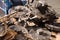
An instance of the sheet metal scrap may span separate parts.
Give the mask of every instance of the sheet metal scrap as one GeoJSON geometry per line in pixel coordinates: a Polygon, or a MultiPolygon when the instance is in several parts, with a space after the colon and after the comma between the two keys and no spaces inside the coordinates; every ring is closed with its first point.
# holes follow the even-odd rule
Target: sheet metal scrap
{"type": "Polygon", "coordinates": [[[12,30],[8,30],[8,31],[4,37],[3,40],[10,40],[14,39],[14,37],[18,34],[16,32],[12,30]]]}
{"type": "MultiPolygon", "coordinates": [[[[9,14],[6,16],[0,17],[0,36],[1,40],[53,40],[54,37],[54,39],[58,37],[58,34],[57,36],[53,34],[55,33],[52,34],[52,32],[55,32],[57,34],[56,32],[60,32],[59,29],[60,31],[60,26],[59,28],[60,23],[60,17],[57,17],[56,14],[55,10],[52,9],[51,6],[47,5],[49,4],[44,4],[44,6],[42,6],[42,3],[39,3],[39,0],[38,1],[36,0],[32,0],[34,1],[30,2],[24,6],[19,6],[21,5],[13,7],[9,9],[9,14]],[[55,24],[59,24],[58,26],[55,24]]],[[[58,39],[57,38],[57,40],[58,40],[58,39]]]]}

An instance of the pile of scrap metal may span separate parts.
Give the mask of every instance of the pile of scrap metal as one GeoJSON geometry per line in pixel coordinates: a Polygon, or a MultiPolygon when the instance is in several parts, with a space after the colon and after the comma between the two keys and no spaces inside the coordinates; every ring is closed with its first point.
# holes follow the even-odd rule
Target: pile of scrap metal
{"type": "MultiPolygon", "coordinates": [[[[59,28],[60,24],[60,17],[57,17],[56,14],[55,10],[52,9],[51,6],[50,6],[47,4],[42,5],[40,2],[41,1],[36,0],[38,1],[35,0],[33,1],[28,3],[24,6],[17,6],[13,7],[10,9],[9,10],[9,14],[6,16],[1,17],[0,20],[0,40],[52,40],[53,37],[56,38],[56,34],[55,36],[53,32],[52,34],[53,30],[55,32],[60,32],[60,26],[59,28]]],[[[55,40],[55,39],[54,38],[54,40],[55,40]]]]}

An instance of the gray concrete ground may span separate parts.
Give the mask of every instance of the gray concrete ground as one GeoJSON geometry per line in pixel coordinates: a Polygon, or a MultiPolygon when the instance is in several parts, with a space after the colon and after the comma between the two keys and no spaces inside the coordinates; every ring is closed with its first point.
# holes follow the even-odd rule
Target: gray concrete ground
{"type": "Polygon", "coordinates": [[[58,13],[60,17],[60,0],[46,0],[47,3],[52,6],[53,10],[54,8],[57,13],[57,15],[58,13]]]}

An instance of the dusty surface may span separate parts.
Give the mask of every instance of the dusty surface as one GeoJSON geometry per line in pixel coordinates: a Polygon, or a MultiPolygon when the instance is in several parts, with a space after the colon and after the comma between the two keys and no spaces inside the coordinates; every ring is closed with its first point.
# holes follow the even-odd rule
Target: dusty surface
{"type": "Polygon", "coordinates": [[[60,17],[60,0],[46,0],[47,3],[53,7],[53,9],[55,9],[57,13],[57,15],[58,13],[60,17]]]}
{"type": "MultiPolygon", "coordinates": [[[[58,13],[60,17],[60,0],[46,0],[47,3],[53,7],[53,10],[54,8],[57,13],[57,15],[58,13]]],[[[60,40],[60,33],[58,34],[57,34],[56,38],[57,36],[56,40],[60,40]]],[[[54,40],[56,39],[51,39],[54,40]]]]}

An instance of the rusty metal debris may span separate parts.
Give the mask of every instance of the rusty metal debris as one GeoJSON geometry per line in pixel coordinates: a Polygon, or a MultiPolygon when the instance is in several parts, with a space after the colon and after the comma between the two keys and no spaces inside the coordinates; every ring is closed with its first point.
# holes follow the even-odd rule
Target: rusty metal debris
{"type": "Polygon", "coordinates": [[[42,3],[39,3],[39,0],[34,0],[29,2],[24,6],[16,6],[9,9],[9,14],[6,16],[0,17],[0,40],[55,40],[59,40],[59,35],[58,37],[60,30],[60,17],[57,17],[56,14],[55,10],[51,9],[53,8],[47,4],[44,4],[44,6],[42,6],[42,3]],[[57,34],[58,34],[58,35],[57,36],[57,34]],[[57,38],[58,39],[56,39],[56,38],[57,38]]]}

